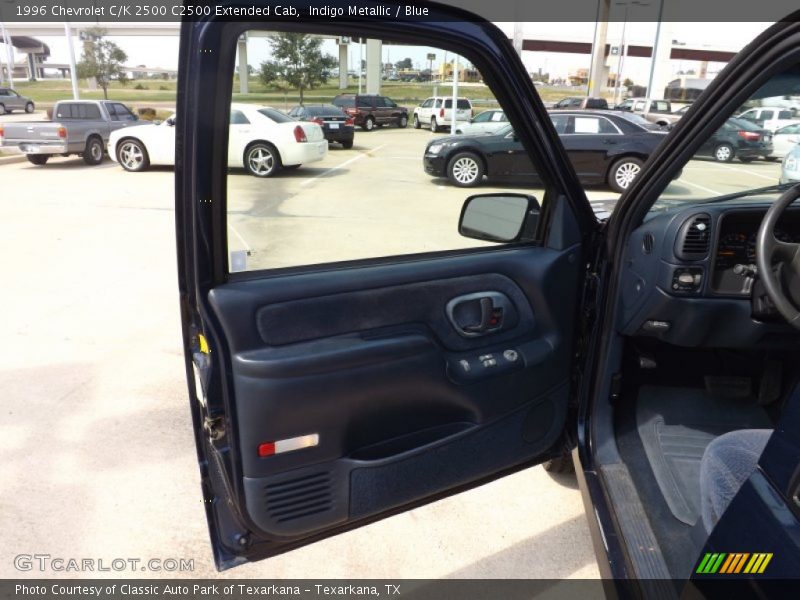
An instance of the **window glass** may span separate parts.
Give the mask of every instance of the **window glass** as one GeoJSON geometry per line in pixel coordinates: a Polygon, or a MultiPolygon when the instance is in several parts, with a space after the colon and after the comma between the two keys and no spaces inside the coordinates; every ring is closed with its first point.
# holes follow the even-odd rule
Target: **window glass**
{"type": "Polygon", "coordinates": [[[341,107],[355,107],[355,98],[352,96],[340,96],[333,99],[333,104],[341,107]]]}
{"type": "MultiPolygon", "coordinates": [[[[477,69],[470,69],[471,80],[464,90],[480,99],[483,111],[506,132],[495,136],[479,136],[470,154],[463,155],[449,140],[466,140],[474,137],[439,135],[426,126],[417,130],[393,114],[377,112],[373,130],[367,131],[364,111],[354,127],[322,127],[308,121],[293,120],[287,113],[299,104],[299,91],[282,82],[279,87],[255,94],[248,107],[237,97],[228,110],[229,123],[238,123],[241,113],[251,121],[251,127],[231,127],[228,132],[227,213],[226,235],[231,272],[297,267],[315,268],[333,262],[376,259],[409,260],[405,256],[477,248],[492,249],[499,244],[460,236],[458,226],[464,200],[476,193],[529,194],[545,205],[545,191],[551,184],[541,179],[530,156],[520,150],[520,143],[505,125],[501,105],[477,69]],[[486,177],[485,158],[492,169],[502,169],[518,175],[514,179],[486,177]]],[[[430,97],[430,82],[408,83],[381,81],[382,92],[400,88],[397,98],[387,94],[357,96],[359,107],[379,101],[382,106],[398,104],[412,114],[416,106],[441,109],[449,96],[430,97]]],[[[337,92],[338,78],[333,78],[303,91],[306,111],[316,114],[335,98],[338,105],[346,98],[337,92]]],[[[444,50],[433,46],[403,46],[403,54],[413,57],[431,53],[444,57],[444,50]]],[[[263,61],[272,60],[270,36],[259,33],[248,38],[248,42],[266,48],[263,61]]],[[[338,64],[338,49],[332,40],[321,45],[321,52],[338,64]]],[[[456,105],[469,110],[470,101],[462,97],[456,105]]]]}
{"type": "Polygon", "coordinates": [[[778,119],[789,119],[793,118],[793,115],[791,111],[787,110],[780,110],[778,114],[778,119]]]}
{"type": "MultiPolygon", "coordinates": [[[[796,65],[782,73],[777,73],[771,79],[759,82],[756,93],[742,101],[740,106],[726,115],[718,115],[726,119],[712,133],[704,137],[691,159],[681,165],[675,165],[676,178],[667,186],[651,208],[651,212],[665,210],[669,207],[679,208],[688,203],[696,203],[714,200],[735,202],[750,201],[773,201],[781,194],[781,190],[758,191],[782,182],[788,185],[800,181],[800,170],[793,169],[788,157],[793,147],[783,135],[800,130],[800,125],[791,125],[772,133],[764,124],[785,112],[791,112],[790,108],[774,109],[765,107],[789,104],[800,107],[800,65],[796,65]]],[[[754,238],[746,242],[754,244],[754,238]]]]}
{"type": "Polygon", "coordinates": [[[82,110],[82,114],[80,118],[91,120],[97,120],[101,119],[101,114],[98,106],[94,104],[86,104],[81,106],[82,110]]]}
{"type": "Polygon", "coordinates": [[[634,105],[634,110],[637,111],[644,111],[645,103],[642,101],[636,101],[634,105]]]}
{"type": "Polygon", "coordinates": [[[357,96],[357,105],[360,107],[372,107],[374,104],[374,98],[366,96],[357,96]]]}
{"type": "Polygon", "coordinates": [[[67,119],[72,118],[72,109],[73,105],[70,103],[62,103],[57,106],[56,118],[63,119],[67,119]]]}
{"type": "Polygon", "coordinates": [[[557,133],[562,134],[566,133],[567,129],[568,117],[565,115],[551,115],[551,120],[557,133]]]}
{"type": "Polygon", "coordinates": [[[618,134],[620,133],[616,127],[607,119],[603,118],[598,119],[599,123],[599,133],[604,134],[618,134]]]}
{"type": "Polygon", "coordinates": [[[125,105],[119,103],[115,103],[111,106],[113,106],[120,120],[133,121],[135,120],[135,117],[125,105]]]}
{"type": "Polygon", "coordinates": [[[498,120],[500,120],[495,118],[499,113],[492,111],[485,111],[481,113],[474,117],[473,122],[477,123],[481,123],[498,120]]]}
{"type": "Polygon", "coordinates": [[[295,122],[295,120],[283,113],[275,109],[267,107],[259,108],[258,112],[263,115],[269,119],[277,123],[286,123],[295,122]]]}
{"type": "Polygon", "coordinates": [[[232,110],[230,117],[230,124],[233,125],[249,124],[250,122],[241,111],[237,110],[232,110]]]}

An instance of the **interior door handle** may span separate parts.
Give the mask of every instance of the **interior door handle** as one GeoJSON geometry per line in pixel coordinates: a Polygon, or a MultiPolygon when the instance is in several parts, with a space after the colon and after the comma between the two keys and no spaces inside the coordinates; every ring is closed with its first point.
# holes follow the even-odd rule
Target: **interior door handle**
{"type": "Polygon", "coordinates": [[[470,333],[482,333],[488,330],[492,321],[492,315],[494,306],[491,298],[487,297],[479,298],[480,312],[480,321],[476,324],[463,326],[463,331],[470,333]]]}
{"type": "Polygon", "coordinates": [[[451,324],[462,337],[479,337],[502,329],[506,318],[511,310],[512,305],[508,297],[501,293],[493,291],[487,291],[464,295],[451,299],[446,305],[446,313],[451,324]]]}

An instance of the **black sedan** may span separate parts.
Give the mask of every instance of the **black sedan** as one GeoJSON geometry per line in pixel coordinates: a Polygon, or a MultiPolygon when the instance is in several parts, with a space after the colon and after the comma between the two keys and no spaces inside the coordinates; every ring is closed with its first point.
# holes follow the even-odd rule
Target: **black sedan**
{"type": "MultiPolygon", "coordinates": [[[[638,174],[644,162],[664,138],[666,131],[634,114],[609,111],[551,111],[550,116],[583,185],[608,184],[614,191],[623,192],[638,174]]],[[[446,176],[456,186],[467,187],[479,185],[484,177],[521,179],[538,182],[539,178],[524,148],[515,135],[512,126],[508,125],[490,134],[464,135],[436,138],[427,145],[424,156],[424,169],[430,175],[439,177],[446,176]]]]}
{"type": "Polygon", "coordinates": [[[313,122],[321,126],[325,139],[331,142],[338,142],[346,149],[352,148],[354,139],[354,120],[340,108],[334,105],[322,105],[312,106],[298,105],[288,112],[289,116],[298,120],[313,122]]]}
{"type": "Polygon", "coordinates": [[[745,119],[729,118],[717,132],[706,140],[696,154],[698,156],[709,156],[720,162],[730,162],[735,156],[742,162],[750,162],[758,158],[767,158],[773,151],[772,133],[745,119]]]}

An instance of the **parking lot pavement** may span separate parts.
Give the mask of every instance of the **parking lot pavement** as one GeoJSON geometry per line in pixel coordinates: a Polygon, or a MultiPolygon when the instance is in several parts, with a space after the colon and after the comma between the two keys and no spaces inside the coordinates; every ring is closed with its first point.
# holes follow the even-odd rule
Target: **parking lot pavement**
{"type": "MultiPolygon", "coordinates": [[[[12,563],[16,554],[45,553],[62,558],[193,558],[195,570],[178,576],[215,576],[207,535],[184,380],[176,280],[172,169],[156,169],[140,174],[125,173],[115,162],[87,168],[79,158],[56,158],[42,168],[24,163],[0,166],[0,251],[4,257],[4,293],[0,295],[0,312],[7,323],[0,352],[0,385],[4,391],[0,437],[0,524],[3,532],[0,577],[58,577],[62,572],[18,572],[12,563]]],[[[572,479],[554,480],[538,466],[470,491],[261,563],[226,572],[232,577],[598,577],[581,501],[572,479]]],[[[231,194],[241,211],[252,205],[272,218],[264,230],[273,236],[266,243],[258,238],[264,225],[242,226],[242,237],[262,254],[272,248],[284,262],[291,251],[307,261],[323,258],[317,246],[343,254],[353,247],[347,236],[375,236],[362,221],[380,217],[378,225],[393,226],[404,199],[391,197],[391,177],[407,179],[426,199],[406,198],[418,215],[419,241],[438,231],[452,243],[459,202],[471,192],[438,185],[422,173],[419,162],[391,140],[413,136],[426,139],[427,132],[390,130],[358,135],[355,151],[332,150],[324,163],[264,182],[238,173],[231,177],[231,194]],[[357,171],[370,198],[336,195],[331,186],[344,169],[357,171]],[[302,246],[307,237],[293,232],[292,223],[305,215],[316,231],[311,248],[302,246]],[[432,229],[424,222],[447,206],[447,222],[432,229]],[[307,197],[292,194],[299,189],[312,191],[307,197]],[[270,186],[270,198],[256,194],[270,186]],[[336,221],[348,233],[337,236],[336,221]]],[[[68,573],[72,576],[174,576],[170,573],[68,573]]],[[[406,240],[390,240],[392,249],[403,250],[406,240]]]]}

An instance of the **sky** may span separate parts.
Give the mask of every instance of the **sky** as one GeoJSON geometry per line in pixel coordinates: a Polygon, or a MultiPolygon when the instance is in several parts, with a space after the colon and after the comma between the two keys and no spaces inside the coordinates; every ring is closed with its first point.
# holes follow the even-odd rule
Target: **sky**
{"type": "MultiPolygon", "coordinates": [[[[770,23],[723,23],[713,27],[706,23],[663,23],[661,34],[693,47],[704,47],[722,50],[738,51],[766,27],[770,23]]],[[[111,37],[129,56],[128,64],[171,69],[177,67],[178,37],[138,37],[111,37]]],[[[588,68],[590,55],[532,52],[523,52],[523,61],[530,72],[549,72],[551,76],[565,78],[579,68],[588,68]]],[[[523,23],[524,38],[590,42],[593,38],[595,22],[561,23],[530,23],[523,23]]],[[[422,68],[427,67],[426,54],[430,52],[438,55],[433,67],[445,59],[444,51],[422,46],[405,46],[383,45],[383,62],[393,62],[409,57],[422,68]]],[[[650,22],[628,22],[625,26],[626,42],[637,45],[653,45],[657,24],[650,22]]],[[[624,62],[623,76],[637,83],[646,83],[650,59],[628,57],[624,62]]],[[[260,63],[269,58],[269,44],[265,38],[251,38],[248,47],[248,62],[257,68],[260,63]]],[[[51,63],[68,63],[66,40],[62,37],[38,37],[51,48],[51,63]]],[[[608,27],[608,43],[618,45],[622,34],[623,22],[611,22],[608,27]]],[[[697,69],[697,63],[692,61],[672,61],[672,71],[697,69]]],[[[359,54],[358,44],[351,44],[349,51],[350,69],[357,69],[359,54]]],[[[322,49],[335,56],[339,56],[334,40],[326,40],[322,49]]],[[[509,37],[513,36],[514,23],[496,23],[509,37]]],[[[722,67],[722,63],[710,63],[709,74],[713,74],[722,67]]],[[[616,62],[612,63],[612,73],[616,70],[616,62]]],[[[76,52],[80,53],[80,46],[76,43],[76,52]]]]}

